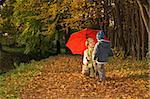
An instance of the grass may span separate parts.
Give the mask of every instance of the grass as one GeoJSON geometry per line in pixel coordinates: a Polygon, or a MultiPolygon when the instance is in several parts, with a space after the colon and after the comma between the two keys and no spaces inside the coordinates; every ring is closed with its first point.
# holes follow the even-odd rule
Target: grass
{"type": "Polygon", "coordinates": [[[30,64],[25,64],[23,63],[19,65],[17,69],[11,71],[4,74],[0,75],[0,96],[3,98],[9,97],[10,98],[16,98],[18,96],[18,92],[20,91],[22,87],[26,85],[27,83],[28,82],[36,75],[40,73],[43,65],[42,66],[42,62],[37,62],[33,60],[30,64]]]}

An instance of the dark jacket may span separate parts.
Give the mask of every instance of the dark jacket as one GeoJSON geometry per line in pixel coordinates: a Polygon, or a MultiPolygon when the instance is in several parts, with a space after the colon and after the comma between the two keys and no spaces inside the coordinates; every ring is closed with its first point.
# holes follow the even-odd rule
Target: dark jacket
{"type": "Polygon", "coordinates": [[[103,40],[102,41],[98,41],[95,46],[94,48],[93,55],[93,59],[98,61],[99,62],[107,62],[108,61],[108,57],[111,56],[113,56],[113,53],[110,47],[110,42],[103,40]]]}

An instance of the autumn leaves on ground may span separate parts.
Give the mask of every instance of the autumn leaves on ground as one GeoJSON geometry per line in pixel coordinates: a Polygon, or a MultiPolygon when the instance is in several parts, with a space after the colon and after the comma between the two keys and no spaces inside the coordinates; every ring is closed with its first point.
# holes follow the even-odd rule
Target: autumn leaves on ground
{"type": "Polygon", "coordinates": [[[104,82],[100,82],[95,78],[90,78],[82,75],[81,73],[82,57],[80,56],[63,55],[60,55],[56,56],[50,57],[47,59],[42,60],[39,62],[32,62],[34,63],[34,67],[30,68],[26,68],[22,73],[21,70],[15,71],[15,74],[17,74],[17,76],[13,76],[12,74],[8,74],[3,81],[5,81],[5,84],[1,84],[3,92],[1,91],[0,95],[5,98],[8,97],[8,98],[13,97],[21,99],[76,99],[133,99],[146,99],[150,98],[150,88],[149,81],[150,81],[148,76],[149,72],[149,69],[148,62],[146,61],[123,60],[116,58],[110,59],[109,65],[108,63],[106,67],[106,72],[107,80],[104,82]]]}

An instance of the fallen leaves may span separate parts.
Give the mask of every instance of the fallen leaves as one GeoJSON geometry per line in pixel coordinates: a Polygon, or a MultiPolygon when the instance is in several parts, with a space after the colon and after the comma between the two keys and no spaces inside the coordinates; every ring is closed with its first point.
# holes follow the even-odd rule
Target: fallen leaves
{"type": "Polygon", "coordinates": [[[149,90],[150,88],[149,83],[148,72],[149,72],[148,68],[149,68],[147,64],[142,62],[140,63],[136,63],[136,61],[123,60],[119,60],[120,63],[118,65],[117,61],[111,60],[109,64],[106,65],[106,76],[107,78],[105,82],[100,82],[95,78],[90,78],[81,74],[82,58],[81,56],[75,56],[59,55],[61,56],[57,56],[51,57],[45,60],[43,60],[43,64],[44,66],[41,72],[34,77],[32,81],[30,81],[20,91],[20,97],[24,99],[35,99],[39,98],[39,99],[60,98],[67,98],[72,99],[76,98],[85,99],[89,98],[96,99],[102,98],[107,99],[123,99],[144,98],[149,98],[150,94],[149,90]]]}

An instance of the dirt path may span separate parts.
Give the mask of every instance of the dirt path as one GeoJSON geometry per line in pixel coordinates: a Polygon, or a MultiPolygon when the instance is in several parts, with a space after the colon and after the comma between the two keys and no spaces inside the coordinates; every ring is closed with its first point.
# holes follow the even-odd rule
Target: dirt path
{"type": "Polygon", "coordinates": [[[42,72],[39,74],[30,82],[28,84],[21,92],[21,97],[24,99],[125,99],[138,98],[136,99],[146,98],[150,97],[149,88],[147,87],[148,81],[149,80],[144,80],[136,78],[130,78],[118,76],[113,74],[113,71],[108,71],[106,75],[107,76],[107,80],[108,81],[99,83],[97,80],[98,79],[86,77],[81,74],[81,70],[82,58],[79,56],[59,56],[51,58],[45,60],[45,66],[42,72]]]}

